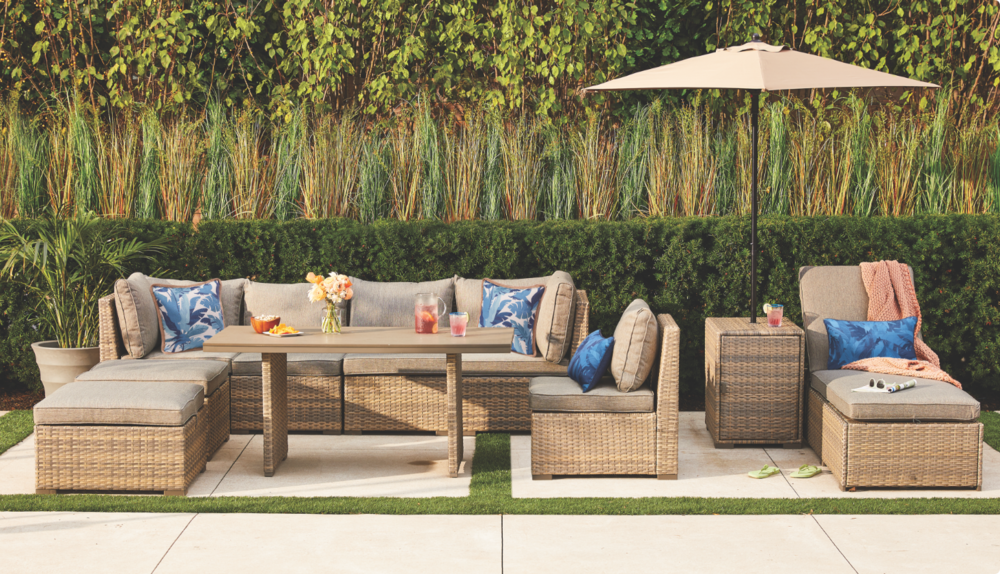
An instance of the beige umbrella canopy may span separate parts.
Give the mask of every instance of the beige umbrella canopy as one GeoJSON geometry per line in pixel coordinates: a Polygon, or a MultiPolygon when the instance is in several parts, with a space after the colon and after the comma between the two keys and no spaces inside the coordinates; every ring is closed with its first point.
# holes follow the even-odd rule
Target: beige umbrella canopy
{"type": "Polygon", "coordinates": [[[586,88],[584,92],[672,89],[748,89],[755,97],[751,98],[752,154],[751,257],[751,321],[756,323],[757,197],[757,151],[759,104],[757,96],[763,91],[769,92],[808,89],[891,87],[896,88],[938,88],[938,85],[881,72],[761,42],[756,33],[751,42],[636,73],[586,88]]]}

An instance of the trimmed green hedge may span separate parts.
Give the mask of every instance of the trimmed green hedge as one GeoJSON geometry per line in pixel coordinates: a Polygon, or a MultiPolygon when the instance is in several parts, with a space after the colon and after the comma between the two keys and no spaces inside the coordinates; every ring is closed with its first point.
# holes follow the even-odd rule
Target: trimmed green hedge
{"type": "MultiPolygon", "coordinates": [[[[705,317],[745,315],[749,313],[749,218],[732,217],[633,220],[624,222],[466,222],[456,223],[383,221],[367,225],[348,220],[238,221],[204,222],[194,231],[191,226],[153,221],[119,221],[123,233],[147,238],[170,233],[177,238],[152,267],[162,266],[167,275],[192,279],[247,277],[263,282],[298,282],[309,271],[337,271],[376,281],[420,281],[452,276],[508,278],[542,275],[560,269],[571,273],[580,288],[587,289],[591,303],[591,326],[611,333],[623,308],[635,297],[645,298],[656,312],[672,313],[682,329],[681,372],[683,392],[692,397],[702,393],[705,317]]],[[[997,216],[953,216],[899,218],[797,217],[763,217],[759,225],[759,301],[786,303],[786,317],[801,324],[798,294],[798,268],[805,265],[855,265],[863,261],[894,259],[912,264],[925,320],[924,338],[941,357],[942,366],[973,392],[1000,388],[1000,222],[997,216]]],[[[0,307],[3,311],[0,356],[7,378],[25,384],[38,385],[29,343],[40,338],[32,329],[23,296],[8,285],[0,284],[0,307]]]]}

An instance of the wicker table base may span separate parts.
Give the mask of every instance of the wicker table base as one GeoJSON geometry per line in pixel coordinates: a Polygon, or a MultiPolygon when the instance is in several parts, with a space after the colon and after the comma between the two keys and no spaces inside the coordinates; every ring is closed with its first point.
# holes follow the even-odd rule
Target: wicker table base
{"type": "Polygon", "coordinates": [[[750,323],[748,318],[708,318],[706,322],[705,368],[706,372],[706,424],[717,448],[732,448],[737,445],[780,444],[786,448],[800,448],[803,440],[804,370],[804,332],[786,319],[780,327],[769,327],[766,322],[750,323]]]}

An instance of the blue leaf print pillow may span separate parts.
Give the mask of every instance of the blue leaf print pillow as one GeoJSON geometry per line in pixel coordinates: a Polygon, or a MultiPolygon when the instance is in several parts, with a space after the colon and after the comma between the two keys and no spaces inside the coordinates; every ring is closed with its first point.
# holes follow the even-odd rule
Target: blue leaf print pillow
{"type": "Polygon", "coordinates": [[[880,357],[889,358],[897,358],[915,360],[914,338],[917,318],[915,316],[893,321],[848,321],[825,319],[824,323],[827,329],[829,345],[828,369],[840,369],[845,365],[861,359],[880,357]]]}
{"type": "Polygon", "coordinates": [[[511,351],[517,353],[527,355],[535,355],[534,333],[538,307],[545,289],[542,285],[525,288],[509,288],[484,279],[483,286],[483,303],[480,318],[479,327],[514,327],[514,334],[511,351]]]}
{"type": "Polygon", "coordinates": [[[161,348],[164,353],[175,353],[202,348],[204,342],[222,330],[224,326],[220,296],[221,282],[217,279],[194,285],[181,287],[152,284],[151,291],[157,304],[162,343],[161,348]]]}
{"type": "Polygon", "coordinates": [[[568,373],[569,377],[580,384],[584,392],[591,390],[604,375],[609,367],[613,355],[614,341],[613,337],[604,338],[598,329],[587,336],[574,353],[568,367],[568,373]]]}

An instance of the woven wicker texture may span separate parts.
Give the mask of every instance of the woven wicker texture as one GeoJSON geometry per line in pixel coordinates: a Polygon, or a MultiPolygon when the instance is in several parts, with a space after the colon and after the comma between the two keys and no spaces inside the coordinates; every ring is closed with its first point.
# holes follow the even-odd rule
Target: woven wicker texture
{"type": "MultiPolygon", "coordinates": [[[[816,392],[810,390],[810,417],[814,416],[817,410],[814,405],[822,407],[822,458],[843,490],[859,487],[920,488],[934,488],[943,487],[980,489],[982,484],[982,447],[983,427],[982,423],[908,423],[890,422],[882,423],[864,422],[846,418],[816,392]]],[[[810,434],[815,424],[810,419],[810,434]]]]}
{"type": "Polygon", "coordinates": [[[231,384],[228,379],[215,393],[205,398],[202,412],[207,413],[206,459],[211,459],[214,455],[230,437],[230,415],[231,384]]]}
{"type": "Polygon", "coordinates": [[[99,347],[100,361],[113,360],[118,359],[125,354],[125,350],[121,332],[117,317],[115,296],[112,294],[99,299],[99,347]]]}
{"type": "Polygon", "coordinates": [[[462,363],[460,354],[448,354],[446,368],[448,402],[447,406],[448,426],[448,468],[450,477],[457,477],[464,454],[464,443],[462,397],[462,363]]]}
{"type": "Polygon", "coordinates": [[[670,315],[659,315],[657,319],[661,346],[656,384],[656,411],[652,413],[568,413],[536,412],[532,414],[531,442],[532,475],[613,475],[617,474],[650,475],[676,478],[678,470],[679,396],[679,328],[670,315]]]}
{"type": "MultiPolygon", "coordinates": [[[[342,397],[340,376],[287,376],[288,425],[290,431],[330,431],[339,432],[342,428],[342,416],[341,401],[342,397]]],[[[263,384],[261,376],[234,376],[230,378],[232,382],[232,411],[231,418],[233,430],[244,431],[263,431],[263,384]]]]}
{"type": "Polygon", "coordinates": [[[263,353],[262,357],[263,405],[263,427],[264,447],[263,464],[265,476],[272,477],[279,463],[287,458],[288,447],[287,434],[288,427],[287,408],[287,355],[282,353],[263,353]]]}
{"type": "Polygon", "coordinates": [[[650,475],[657,474],[656,463],[656,413],[533,413],[532,418],[532,445],[531,454],[533,475],[622,475],[627,474],[650,475]]]}
{"type": "Polygon", "coordinates": [[[190,419],[183,427],[57,425],[35,425],[36,491],[91,491],[184,492],[205,466],[205,420],[200,413],[190,419]]]}
{"type": "Polygon", "coordinates": [[[714,442],[721,444],[759,444],[801,442],[804,404],[804,332],[790,321],[784,321],[782,327],[769,327],[764,323],[751,324],[747,318],[708,318],[706,322],[706,423],[714,442]]]}

